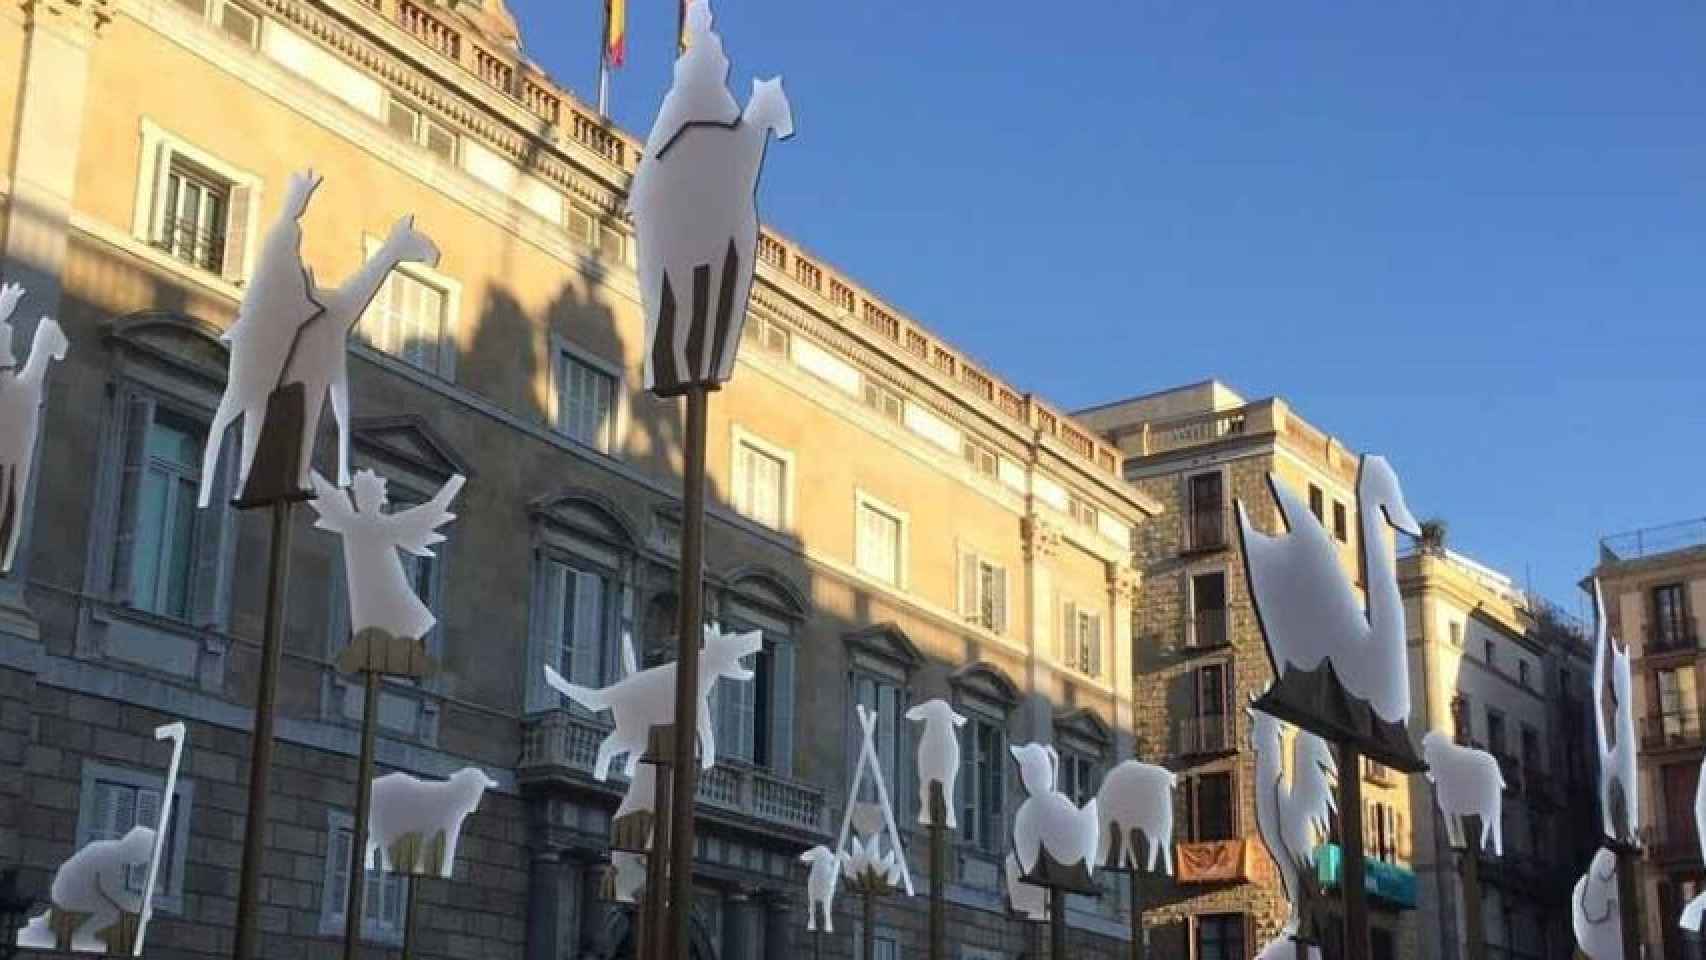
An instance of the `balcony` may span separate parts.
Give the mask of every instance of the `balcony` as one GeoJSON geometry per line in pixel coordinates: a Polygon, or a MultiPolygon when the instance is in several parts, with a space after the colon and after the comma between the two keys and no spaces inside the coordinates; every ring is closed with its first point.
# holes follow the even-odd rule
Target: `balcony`
{"type": "Polygon", "coordinates": [[[1175,727],[1175,751],[1177,756],[1186,757],[1220,754],[1236,750],[1236,731],[1235,714],[1208,714],[1178,718],[1175,727]]]}
{"type": "Polygon", "coordinates": [[[1641,737],[1643,747],[1650,750],[1677,749],[1700,746],[1706,738],[1702,731],[1706,729],[1706,711],[1696,709],[1654,713],[1641,720],[1641,737]]]}
{"type": "Polygon", "coordinates": [[[1697,618],[1690,617],[1647,624],[1644,654],[1650,656],[1686,652],[1699,652],[1702,648],[1697,618]]]}
{"type": "MultiPolygon", "coordinates": [[[[824,794],[820,789],[738,761],[720,760],[712,770],[701,771],[697,783],[697,799],[709,811],[757,821],[764,825],[786,827],[810,834],[824,834],[828,829],[824,794]]],[[[593,786],[592,772],[598,746],[611,727],[558,710],[526,721],[519,772],[522,782],[558,781],[593,786]]]]}
{"type": "Polygon", "coordinates": [[[1227,547],[1227,533],[1226,512],[1222,506],[1191,508],[1186,514],[1185,542],[1181,553],[1197,553],[1221,550],[1227,547]]]}
{"type": "Polygon", "coordinates": [[[1231,642],[1229,626],[1230,617],[1227,611],[1223,609],[1215,610],[1198,610],[1186,624],[1186,633],[1182,647],[1185,651],[1203,651],[1223,647],[1231,642]]]}
{"type": "Polygon", "coordinates": [[[1239,838],[1229,840],[1198,842],[1180,842],[1176,844],[1177,882],[1182,885],[1235,883],[1251,880],[1249,841],[1239,838]]]}

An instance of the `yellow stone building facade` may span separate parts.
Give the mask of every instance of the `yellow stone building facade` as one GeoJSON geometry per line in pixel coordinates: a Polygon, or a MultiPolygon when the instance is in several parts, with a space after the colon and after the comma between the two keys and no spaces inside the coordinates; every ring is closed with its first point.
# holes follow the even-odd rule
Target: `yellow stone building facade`
{"type": "MultiPolygon", "coordinates": [[[[430,639],[442,676],[381,691],[379,766],[438,776],[477,763],[500,781],[465,833],[456,878],[419,889],[421,955],[500,958],[621,957],[632,947],[627,915],[598,892],[616,785],[591,781],[591,755],[608,722],[561,705],[538,682],[542,662],[593,685],[614,679],[623,634],[653,663],[673,645],[682,432],[679,410],[640,389],[642,326],[622,201],[639,149],[520,55],[514,23],[498,5],[400,0],[75,0],[0,7],[0,139],[4,277],[30,287],[18,318],[56,315],[72,343],[54,369],[24,552],[0,592],[0,855],[36,891],[79,843],[120,832],[158,807],[164,757],[148,732],[172,716],[191,724],[153,943],[182,957],[229,955],[244,812],[242,787],[264,599],[264,518],[186,503],[227,362],[221,341],[289,175],[310,166],[326,178],[304,217],[305,259],[328,285],[350,274],[405,213],[442,249],[436,266],[404,265],[389,277],[351,346],[355,463],[387,474],[394,503],[425,497],[454,472],[469,476],[441,554],[410,569],[441,623],[430,639]]],[[[943,696],[969,717],[950,890],[952,935],[962,960],[1015,956],[1030,934],[1006,915],[997,866],[1021,792],[1004,747],[1040,739],[1061,748],[1067,789],[1082,795],[1133,746],[1133,535],[1165,501],[1125,482],[1119,450],[1041,399],[1022,393],[781,235],[767,230],[737,375],[711,403],[707,591],[712,616],[766,634],[752,683],[718,687],[715,717],[727,757],[703,777],[696,956],[781,958],[804,945],[798,855],[838,824],[853,758],[852,704],[879,710],[882,756],[915,852],[907,704],[943,696]]],[[[261,925],[266,957],[324,956],[341,929],[360,693],[330,666],[347,630],[335,546],[298,511],[261,925]]],[[[1119,952],[1124,897],[1074,903],[1075,949],[1107,957],[1119,952]]],[[[925,927],[921,901],[879,911],[879,955],[918,955],[925,927]]],[[[367,940],[394,945],[406,920],[400,881],[368,882],[367,940]]]]}

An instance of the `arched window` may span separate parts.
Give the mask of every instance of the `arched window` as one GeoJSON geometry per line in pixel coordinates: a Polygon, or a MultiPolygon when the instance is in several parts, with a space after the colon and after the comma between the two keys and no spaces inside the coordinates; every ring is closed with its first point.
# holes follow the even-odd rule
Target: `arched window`
{"type": "Polygon", "coordinates": [[[534,553],[529,653],[524,665],[529,712],[562,706],[579,712],[585,709],[576,704],[561,704],[557,695],[544,683],[543,665],[549,664],[572,682],[596,689],[620,678],[623,597],[631,577],[635,539],[632,526],[613,503],[594,491],[578,491],[533,503],[534,553]]]}
{"type": "Polygon", "coordinates": [[[778,575],[764,570],[737,574],[724,598],[723,629],[736,631],[759,630],[764,636],[763,649],[747,664],[754,676],[745,682],[720,677],[713,693],[712,708],[719,754],[788,774],[793,770],[796,678],[796,633],[807,612],[800,593],[778,575]]]}

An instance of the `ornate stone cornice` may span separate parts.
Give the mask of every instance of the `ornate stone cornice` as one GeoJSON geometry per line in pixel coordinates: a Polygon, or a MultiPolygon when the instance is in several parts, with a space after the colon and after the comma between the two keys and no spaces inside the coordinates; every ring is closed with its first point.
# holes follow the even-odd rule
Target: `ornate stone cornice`
{"type": "Polygon", "coordinates": [[[96,35],[114,16],[114,0],[21,0],[20,4],[28,22],[34,25],[44,21],[58,23],[96,35]]]}
{"type": "Polygon", "coordinates": [[[1141,573],[1132,565],[1124,563],[1109,563],[1107,567],[1109,591],[1116,602],[1130,602],[1136,595],[1142,583],[1141,573]]]}
{"type": "Polygon", "coordinates": [[[1033,514],[1024,518],[1022,525],[1023,544],[1026,558],[1030,559],[1055,557],[1058,553],[1063,539],[1063,534],[1059,527],[1047,520],[1033,514]]]}

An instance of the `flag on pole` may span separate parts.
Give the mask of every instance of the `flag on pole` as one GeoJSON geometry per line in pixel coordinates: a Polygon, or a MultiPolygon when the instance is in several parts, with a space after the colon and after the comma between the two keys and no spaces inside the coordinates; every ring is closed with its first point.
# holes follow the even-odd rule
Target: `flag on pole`
{"type": "Polygon", "coordinates": [[[609,67],[619,68],[625,65],[626,30],[626,0],[605,0],[606,23],[604,51],[604,61],[609,67]]]}

